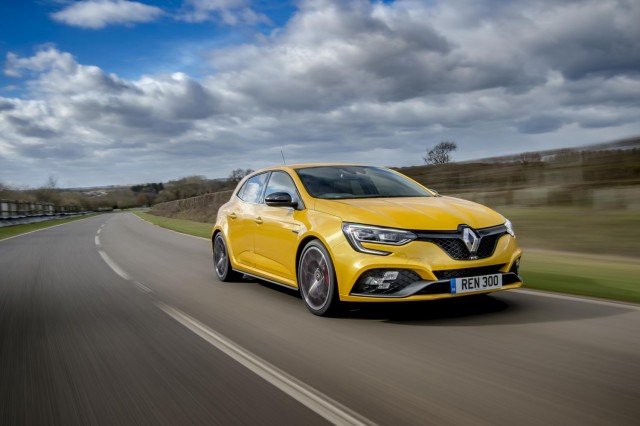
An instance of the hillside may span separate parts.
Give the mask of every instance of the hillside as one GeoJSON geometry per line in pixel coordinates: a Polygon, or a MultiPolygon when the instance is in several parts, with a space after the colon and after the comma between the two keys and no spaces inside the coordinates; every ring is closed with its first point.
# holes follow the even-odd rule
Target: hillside
{"type": "MultiPolygon", "coordinates": [[[[397,170],[428,187],[436,190],[442,194],[456,196],[476,201],[494,207],[568,207],[589,208],[640,209],[640,138],[625,140],[573,149],[563,149],[484,159],[475,161],[434,165],[427,165],[399,168],[397,170]]],[[[156,204],[151,213],[162,216],[214,223],[217,210],[230,196],[230,190],[188,199],[156,204]]]]}
{"type": "Polygon", "coordinates": [[[400,168],[400,172],[443,194],[459,196],[494,206],[564,206],[610,208],[640,208],[640,138],[637,139],[570,150],[566,149],[487,159],[470,162],[400,168]]]}

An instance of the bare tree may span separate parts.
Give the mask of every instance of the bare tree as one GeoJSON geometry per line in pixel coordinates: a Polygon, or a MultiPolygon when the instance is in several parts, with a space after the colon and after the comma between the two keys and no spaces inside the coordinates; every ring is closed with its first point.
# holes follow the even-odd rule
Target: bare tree
{"type": "Polygon", "coordinates": [[[243,169],[239,168],[234,170],[230,173],[229,178],[232,182],[237,183],[243,178],[247,175],[253,172],[255,170],[249,169],[243,169]]]}
{"type": "Polygon", "coordinates": [[[451,161],[450,153],[457,150],[457,144],[453,141],[443,141],[427,151],[427,155],[423,159],[425,163],[430,165],[435,164],[445,164],[451,161]]]}
{"type": "Polygon", "coordinates": [[[37,201],[40,202],[54,203],[55,204],[59,202],[60,198],[60,191],[57,185],[58,179],[54,175],[50,175],[44,185],[30,192],[35,196],[37,201]]]}
{"type": "Polygon", "coordinates": [[[50,175],[47,180],[47,181],[44,186],[46,188],[52,189],[56,189],[58,186],[58,178],[54,175],[50,175]]]}
{"type": "Polygon", "coordinates": [[[536,152],[526,152],[520,154],[520,163],[524,166],[526,166],[530,164],[537,164],[541,162],[542,160],[540,153],[536,152]]]}

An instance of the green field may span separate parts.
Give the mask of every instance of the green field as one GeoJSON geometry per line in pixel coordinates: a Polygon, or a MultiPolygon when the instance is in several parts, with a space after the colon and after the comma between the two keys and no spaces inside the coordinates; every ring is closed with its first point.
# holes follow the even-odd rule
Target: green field
{"type": "MultiPolygon", "coordinates": [[[[522,261],[521,273],[525,281],[525,287],[536,289],[640,303],[640,263],[637,259],[615,256],[618,252],[627,253],[631,251],[637,255],[637,241],[633,237],[639,233],[636,216],[627,212],[599,212],[588,214],[575,210],[541,209],[520,209],[502,212],[514,221],[518,235],[525,252],[522,261]],[[592,224],[608,227],[600,232],[592,231],[590,235],[575,237],[581,232],[587,232],[592,224]],[[591,254],[566,251],[550,251],[549,248],[569,250],[600,251],[602,256],[591,254]],[[621,239],[614,244],[610,244],[610,235],[606,229],[621,239]]],[[[210,237],[212,225],[186,220],[171,219],[142,213],[135,214],[150,222],[169,229],[206,238],[210,237]]]]}
{"type": "Polygon", "coordinates": [[[17,225],[5,227],[0,228],[0,240],[22,234],[63,224],[83,219],[94,215],[92,214],[79,217],[65,219],[53,220],[31,224],[17,225]]]}

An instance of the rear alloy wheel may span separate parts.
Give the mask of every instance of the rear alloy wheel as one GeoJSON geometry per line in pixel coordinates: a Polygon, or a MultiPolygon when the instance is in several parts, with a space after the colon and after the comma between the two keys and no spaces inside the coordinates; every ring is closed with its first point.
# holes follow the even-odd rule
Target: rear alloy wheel
{"type": "Polygon", "coordinates": [[[214,239],[213,246],[213,258],[214,268],[217,276],[222,282],[236,281],[240,279],[240,274],[232,270],[229,258],[227,247],[222,233],[217,233],[214,239]]]}
{"type": "Polygon", "coordinates": [[[313,314],[321,316],[327,316],[335,312],[339,303],[337,292],[337,282],[335,272],[331,258],[326,249],[319,241],[313,240],[306,245],[300,257],[297,274],[299,288],[304,302],[307,307],[313,314]]]}

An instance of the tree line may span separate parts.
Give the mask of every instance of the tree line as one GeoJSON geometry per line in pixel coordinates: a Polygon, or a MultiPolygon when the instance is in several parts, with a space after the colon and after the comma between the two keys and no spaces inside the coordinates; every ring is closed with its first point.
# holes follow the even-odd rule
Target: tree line
{"type": "MultiPolygon", "coordinates": [[[[402,172],[429,186],[434,186],[443,191],[457,191],[481,188],[511,188],[532,185],[579,183],[592,185],[609,183],[636,184],[640,182],[640,152],[637,148],[631,149],[579,150],[565,149],[543,156],[537,152],[523,153],[507,161],[452,164],[452,155],[458,149],[455,141],[445,140],[427,149],[423,158],[425,164],[430,167],[418,166],[402,168],[402,172]]],[[[40,187],[32,189],[17,189],[0,183],[0,199],[6,200],[76,206],[86,210],[96,210],[100,208],[124,209],[189,198],[210,193],[233,189],[242,178],[251,173],[252,169],[237,168],[231,171],[226,179],[209,179],[199,174],[165,182],[142,183],[127,187],[108,188],[103,191],[83,192],[58,188],[57,179],[51,177],[40,187]]]]}

